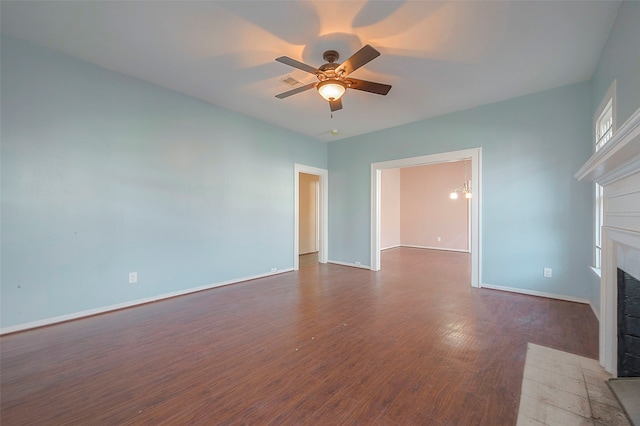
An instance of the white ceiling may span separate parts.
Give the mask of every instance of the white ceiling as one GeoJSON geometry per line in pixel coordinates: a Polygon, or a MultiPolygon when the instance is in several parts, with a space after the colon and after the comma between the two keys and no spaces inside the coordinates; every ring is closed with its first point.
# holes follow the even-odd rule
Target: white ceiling
{"type": "Polygon", "coordinates": [[[1,31],[72,55],[112,70],[118,71],[326,142],[391,127],[455,111],[586,80],[591,77],[619,7],[620,1],[297,1],[167,1],[163,2],[85,1],[1,1],[1,31]],[[382,55],[352,74],[356,78],[390,84],[394,87],[386,97],[350,89],[343,98],[344,109],[330,115],[329,105],[313,89],[279,101],[274,95],[292,89],[280,80],[289,75],[305,84],[315,81],[315,76],[274,61],[276,57],[286,55],[316,67],[321,65],[324,50],[338,50],[341,62],[365,44],[372,44],[382,55]],[[338,129],[338,136],[332,136],[330,129],[338,129]]]}

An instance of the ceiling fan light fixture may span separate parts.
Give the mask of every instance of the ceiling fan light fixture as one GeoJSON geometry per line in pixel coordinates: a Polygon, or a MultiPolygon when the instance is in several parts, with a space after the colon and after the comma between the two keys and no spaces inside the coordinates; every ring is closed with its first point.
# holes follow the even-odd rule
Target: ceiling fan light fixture
{"type": "Polygon", "coordinates": [[[317,86],[318,93],[327,101],[335,101],[341,98],[346,90],[346,84],[339,80],[329,79],[330,80],[325,80],[319,83],[317,86]]]}

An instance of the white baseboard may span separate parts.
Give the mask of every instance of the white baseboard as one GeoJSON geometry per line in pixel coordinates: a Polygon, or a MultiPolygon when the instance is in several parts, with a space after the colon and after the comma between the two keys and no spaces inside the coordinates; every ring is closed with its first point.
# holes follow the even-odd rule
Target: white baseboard
{"type": "Polygon", "coordinates": [[[398,244],[396,245],[394,245],[386,247],[379,249],[382,251],[391,249],[400,247],[403,245],[398,244]]]}
{"type": "Polygon", "coordinates": [[[73,320],[96,315],[122,309],[188,294],[237,283],[270,276],[293,271],[293,267],[272,272],[245,277],[211,284],[150,297],[107,306],[54,317],[22,324],[6,327],[0,329],[0,335],[8,334],[35,328],[73,320]]]}
{"type": "Polygon", "coordinates": [[[350,263],[332,260],[328,260],[327,263],[335,264],[345,266],[358,268],[365,269],[370,269],[372,268],[368,265],[357,265],[354,263],[350,263]]]}
{"type": "Polygon", "coordinates": [[[490,289],[511,292],[554,299],[555,299],[586,304],[591,304],[589,299],[580,298],[571,296],[557,294],[537,291],[533,290],[508,287],[482,283],[480,288],[485,288],[490,289]]]}
{"type": "Polygon", "coordinates": [[[592,310],[598,321],[599,323],[600,319],[599,310],[598,311],[590,300],[589,303],[589,304],[592,310]]]}
{"type": "Polygon", "coordinates": [[[398,247],[416,248],[423,249],[435,250],[448,251],[470,253],[469,250],[458,249],[442,247],[423,246],[417,245],[409,245],[403,244],[398,247]]]}

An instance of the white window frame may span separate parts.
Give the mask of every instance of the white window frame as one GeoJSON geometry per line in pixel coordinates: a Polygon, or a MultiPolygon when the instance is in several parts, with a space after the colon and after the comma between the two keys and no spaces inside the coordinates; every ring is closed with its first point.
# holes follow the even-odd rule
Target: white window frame
{"type": "MultiPolygon", "coordinates": [[[[613,81],[602,100],[594,116],[593,125],[594,152],[598,151],[609,141],[616,130],[616,80],[613,81]],[[610,120],[610,133],[604,123],[605,120],[610,120]],[[600,131],[604,128],[605,134],[600,136],[600,131]],[[608,118],[610,110],[611,116],[608,118]]],[[[594,211],[594,240],[593,263],[593,270],[600,276],[602,244],[601,238],[604,215],[604,200],[603,187],[596,183],[595,188],[594,211]]]]}

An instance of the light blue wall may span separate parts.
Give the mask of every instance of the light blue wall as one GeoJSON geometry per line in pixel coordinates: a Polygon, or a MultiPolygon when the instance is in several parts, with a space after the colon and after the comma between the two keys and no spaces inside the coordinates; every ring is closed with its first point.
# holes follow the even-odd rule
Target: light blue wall
{"type": "MultiPolygon", "coordinates": [[[[482,147],[483,163],[483,224],[483,283],[585,298],[590,298],[588,267],[591,262],[591,185],[575,181],[574,174],[591,155],[590,139],[591,129],[590,84],[585,82],[352,138],[330,143],[328,153],[330,192],[330,255],[332,259],[345,262],[370,263],[370,163],[477,147],[482,147]],[[543,267],[553,268],[553,279],[543,279],[543,267]]],[[[443,194],[443,202],[448,202],[447,194],[443,194]]]]}
{"type": "MultiPolygon", "coordinates": [[[[616,79],[616,121],[619,128],[640,106],[640,1],[623,1],[620,6],[617,17],[612,28],[591,81],[592,85],[592,117],[595,117],[598,108],[612,82],[616,79]]],[[[593,306],[599,311],[600,307],[600,281],[594,275],[591,280],[592,286],[591,298],[593,306]]],[[[593,147],[593,136],[590,142],[593,147]]]]}
{"type": "Polygon", "coordinates": [[[624,1],[620,6],[619,11],[604,48],[592,79],[593,96],[592,103],[592,113],[595,114],[600,103],[613,80],[617,80],[616,85],[616,119],[618,127],[624,123],[640,106],[640,1],[624,1]]]}
{"type": "Polygon", "coordinates": [[[592,185],[576,182],[572,176],[591,154],[591,117],[614,77],[617,81],[618,126],[624,122],[640,105],[640,2],[623,2],[592,81],[573,85],[353,138],[324,145],[310,139],[121,74],[115,73],[2,35],[1,112],[1,327],[10,326],[268,272],[273,268],[291,268],[293,245],[293,162],[330,169],[330,258],[337,261],[369,263],[370,163],[481,146],[483,150],[483,283],[589,298],[599,305],[597,283],[586,267],[591,263],[592,185]],[[127,273],[138,271],[139,284],[127,284],[127,273]],[[542,279],[542,267],[553,267],[554,278],[542,279]]]}
{"type": "Polygon", "coordinates": [[[3,35],[1,58],[1,128],[2,203],[1,326],[6,327],[267,272],[293,267],[293,168],[295,162],[326,169],[326,144],[200,101],[3,35]],[[128,272],[138,271],[138,284],[128,284],[128,272]]]}

